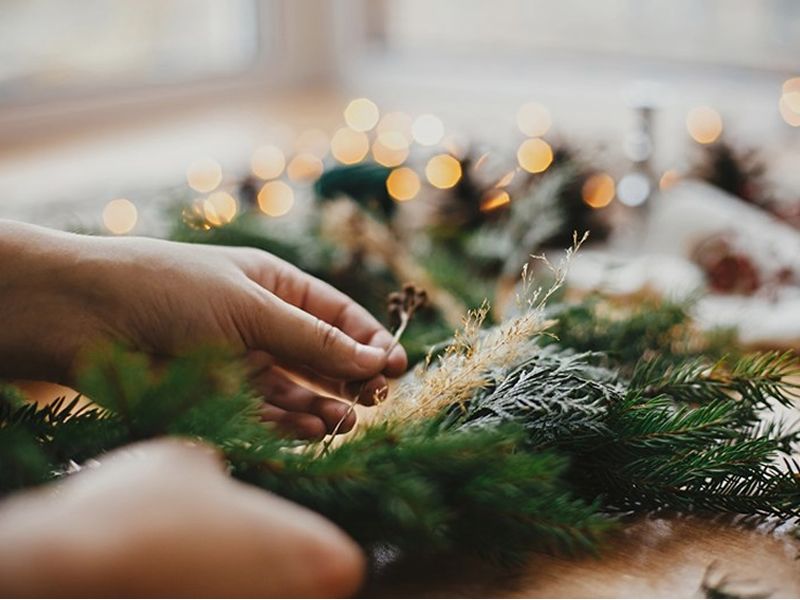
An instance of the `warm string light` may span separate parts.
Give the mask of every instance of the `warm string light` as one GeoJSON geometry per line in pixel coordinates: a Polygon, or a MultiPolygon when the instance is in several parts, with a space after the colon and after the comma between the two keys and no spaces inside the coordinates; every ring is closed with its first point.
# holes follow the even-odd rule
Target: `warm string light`
{"type": "Polygon", "coordinates": [[[508,204],[512,201],[508,192],[504,190],[494,190],[487,195],[487,197],[481,202],[480,209],[483,212],[490,212],[508,204]]]}
{"type": "Polygon", "coordinates": [[[675,169],[669,169],[663,173],[659,181],[659,189],[663,191],[668,189],[675,185],[680,179],[680,172],[675,169]]]}
{"type": "Polygon", "coordinates": [[[460,162],[454,157],[448,154],[440,154],[434,156],[427,162],[425,170],[426,176],[430,184],[439,189],[447,189],[456,185],[462,176],[462,170],[460,162]]]}
{"type": "Polygon", "coordinates": [[[372,147],[373,158],[380,164],[389,167],[397,166],[403,163],[409,155],[409,141],[401,132],[392,130],[387,130],[379,133],[372,147]]]}
{"type": "Polygon", "coordinates": [[[336,131],[331,140],[331,152],[335,159],[344,165],[355,164],[364,159],[369,150],[369,141],[367,135],[349,128],[345,127],[336,131]]]}
{"type": "Polygon", "coordinates": [[[522,142],[517,151],[517,159],[520,166],[526,171],[530,173],[540,173],[546,170],[551,164],[553,160],[553,152],[551,146],[545,141],[540,138],[531,138],[522,142]]]}
{"type": "Polygon", "coordinates": [[[393,199],[399,202],[404,202],[413,199],[419,192],[421,185],[418,175],[410,167],[401,167],[392,170],[386,181],[386,187],[389,194],[393,199]]]}
{"type": "Polygon", "coordinates": [[[359,132],[366,132],[372,130],[378,122],[379,118],[379,110],[375,103],[366,98],[358,98],[351,101],[345,109],[344,114],[345,121],[352,130],[359,132]]]}
{"type": "Polygon", "coordinates": [[[302,132],[297,138],[294,143],[294,148],[297,153],[308,153],[313,155],[320,159],[324,159],[330,149],[330,141],[326,133],[320,129],[309,129],[302,132]]]}
{"type": "Polygon", "coordinates": [[[412,128],[413,120],[408,114],[401,112],[391,112],[384,115],[380,120],[377,126],[376,130],[379,136],[390,133],[402,136],[405,142],[406,149],[413,140],[412,133],[412,128]]]}
{"type": "Polygon", "coordinates": [[[547,108],[540,104],[532,102],[521,105],[517,113],[516,119],[518,127],[522,133],[529,137],[535,138],[544,136],[550,128],[552,123],[550,113],[547,108]]]}
{"type": "Polygon", "coordinates": [[[589,206],[596,209],[602,208],[610,204],[614,197],[616,192],[614,179],[609,175],[605,173],[598,173],[587,178],[582,187],[582,200],[589,206]]]}
{"type": "Polygon", "coordinates": [[[202,203],[203,211],[206,220],[210,225],[219,226],[231,222],[235,217],[238,211],[238,206],[236,200],[230,193],[222,191],[218,191],[209,195],[202,203]]]}
{"type": "Polygon", "coordinates": [[[472,168],[476,171],[480,170],[488,163],[490,156],[490,152],[486,152],[481,155],[475,161],[472,168]]]}
{"type": "Polygon", "coordinates": [[[301,152],[293,157],[289,163],[286,170],[289,179],[296,182],[309,181],[315,180],[323,173],[323,162],[316,156],[308,152],[301,152]]]}
{"type": "Polygon", "coordinates": [[[265,145],[256,149],[251,160],[251,169],[253,174],[260,178],[266,180],[278,178],[283,173],[286,163],[285,157],[281,149],[273,145],[265,145]]]}
{"type": "Polygon", "coordinates": [[[782,87],[782,94],[779,100],[779,112],[786,123],[793,127],[800,127],[800,77],[794,77],[785,81],[782,87]]]}
{"type": "Polygon", "coordinates": [[[184,207],[182,214],[182,219],[186,225],[193,229],[209,230],[212,226],[207,220],[203,205],[203,201],[202,199],[184,207]]]}
{"type": "Polygon", "coordinates": [[[707,106],[699,106],[691,109],[687,115],[686,124],[689,134],[697,143],[704,144],[711,144],[719,138],[722,132],[723,128],[722,118],[718,112],[712,108],[707,106]]]}
{"type": "Polygon", "coordinates": [[[511,184],[517,172],[517,169],[512,169],[505,174],[499,179],[495,185],[498,188],[502,188],[506,187],[511,184]]]}
{"type": "Polygon", "coordinates": [[[266,182],[259,192],[257,197],[259,208],[267,215],[273,217],[278,217],[287,214],[291,209],[294,203],[294,193],[291,187],[285,182],[278,180],[266,182]]]}
{"type": "Polygon", "coordinates": [[[419,144],[425,146],[432,146],[441,142],[444,136],[444,126],[441,120],[437,117],[431,114],[423,114],[416,118],[413,123],[411,131],[413,139],[419,144]]]}
{"type": "Polygon", "coordinates": [[[201,158],[191,163],[188,168],[186,174],[187,183],[193,190],[203,193],[209,193],[218,187],[222,180],[222,170],[220,164],[215,160],[211,158],[201,158]]]}
{"type": "Polygon", "coordinates": [[[116,235],[120,235],[128,233],[134,228],[138,220],[138,212],[135,205],[129,200],[124,198],[118,198],[107,203],[103,210],[102,215],[103,223],[107,230],[116,235]]]}

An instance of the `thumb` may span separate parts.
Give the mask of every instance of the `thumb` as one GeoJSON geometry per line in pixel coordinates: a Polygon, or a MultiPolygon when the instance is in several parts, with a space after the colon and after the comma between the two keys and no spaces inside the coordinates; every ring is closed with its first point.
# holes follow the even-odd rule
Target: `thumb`
{"type": "Polygon", "coordinates": [[[378,374],[386,367],[388,357],[384,349],[359,343],[337,328],[265,291],[254,309],[249,310],[248,330],[241,332],[249,350],[262,350],[268,352],[279,360],[309,367],[318,374],[339,380],[363,380],[378,374]]]}

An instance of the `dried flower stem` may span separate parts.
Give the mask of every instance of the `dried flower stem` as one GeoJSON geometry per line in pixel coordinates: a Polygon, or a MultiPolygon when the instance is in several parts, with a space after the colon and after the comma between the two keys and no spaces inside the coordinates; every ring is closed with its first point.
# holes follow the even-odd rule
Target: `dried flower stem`
{"type": "MultiPolygon", "coordinates": [[[[397,346],[415,312],[427,304],[427,295],[425,291],[411,284],[405,284],[402,294],[397,292],[390,294],[388,301],[388,308],[391,317],[399,321],[391,342],[386,351],[387,358],[397,346]]],[[[367,383],[365,380],[361,385],[354,397],[350,402],[346,411],[337,423],[329,437],[323,444],[322,453],[326,453],[344,423],[353,412],[358,401],[367,383]]]]}
{"type": "Polygon", "coordinates": [[[560,264],[553,265],[543,257],[538,257],[553,273],[555,281],[549,289],[536,288],[526,265],[522,274],[522,289],[518,299],[520,314],[483,333],[480,331],[489,309],[487,301],[479,310],[469,312],[461,330],[455,332],[454,339],[432,367],[429,362],[417,371],[416,377],[406,380],[394,390],[391,401],[380,406],[380,419],[385,422],[402,423],[434,416],[447,406],[463,405],[472,398],[476,390],[488,386],[498,371],[516,363],[520,358],[533,352],[532,339],[545,331],[553,322],[545,318],[544,310],[547,302],[564,283],[570,261],[586,238],[575,235],[572,249],[568,249],[560,264]]]}

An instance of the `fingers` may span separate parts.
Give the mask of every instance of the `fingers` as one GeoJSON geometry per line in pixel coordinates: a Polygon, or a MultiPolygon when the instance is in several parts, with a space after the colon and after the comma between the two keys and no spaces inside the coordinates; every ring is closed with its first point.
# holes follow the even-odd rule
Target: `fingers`
{"type": "MultiPolygon", "coordinates": [[[[264,252],[257,265],[244,266],[251,279],[286,302],[338,329],[357,342],[368,345],[388,349],[392,341],[392,336],[368,311],[332,286],[309,275],[297,268],[264,252]]],[[[404,349],[398,345],[387,359],[384,372],[389,376],[398,376],[407,368],[407,360],[404,349]]]]}
{"type": "Polygon", "coordinates": [[[349,410],[348,405],[338,400],[321,396],[296,384],[277,372],[272,371],[260,375],[254,383],[267,400],[262,412],[262,418],[266,421],[274,422],[283,432],[306,439],[320,439],[327,433],[332,433],[342,419],[345,418],[338,431],[344,433],[352,429],[356,421],[356,414],[349,410]]]}
{"type": "MultiPolygon", "coordinates": [[[[386,366],[383,372],[387,377],[398,377],[404,373],[408,367],[408,361],[406,353],[402,345],[398,343],[394,347],[388,356],[386,366]]],[[[366,343],[370,345],[380,347],[388,350],[394,341],[393,335],[386,330],[382,328],[376,331],[366,343]]]]}
{"type": "Polygon", "coordinates": [[[385,398],[388,390],[387,380],[382,374],[360,381],[341,381],[323,377],[306,367],[282,362],[278,364],[281,370],[291,378],[307,388],[321,394],[331,395],[346,400],[357,399],[360,404],[370,406],[385,398]]]}
{"type": "Polygon", "coordinates": [[[362,380],[378,374],[386,367],[387,357],[384,349],[357,342],[339,329],[304,311],[283,301],[267,291],[253,285],[248,301],[238,311],[235,318],[240,336],[248,349],[266,351],[289,362],[306,365],[321,375],[341,380],[362,380]]]}

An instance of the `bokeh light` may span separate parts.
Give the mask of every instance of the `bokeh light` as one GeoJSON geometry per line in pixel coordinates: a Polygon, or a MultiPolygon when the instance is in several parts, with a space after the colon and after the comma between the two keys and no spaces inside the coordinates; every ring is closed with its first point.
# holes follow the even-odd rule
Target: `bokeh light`
{"type": "Polygon", "coordinates": [[[779,101],[779,112],[786,123],[794,127],[800,127],[800,77],[795,77],[785,81],[782,88],[782,95],[779,101]]]}
{"type": "Polygon", "coordinates": [[[423,114],[415,119],[412,126],[412,135],[414,140],[418,143],[425,146],[430,146],[438,144],[442,139],[444,135],[444,126],[441,120],[437,117],[431,114],[423,114]]]}
{"type": "Polygon", "coordinates": [[[290,211],[294,203],[294,193],[291,187],[283,181],[276,180],[267,182],[258,193],[258,203],[261,210],[266,214],[273,217],[278,217],[284,215],[290,211]]]}
{"type": "Polygon", "coordinates": [[[786,96],[782,96],[779,101],[779,110],[782,117],[786,123],[794,127],[800,126],[800,114],[793,111],[789,106],[786,100],[786,96]]]}
{"type": "Polygon", "coordinates": [[[712,108],[707,106],[699,106],[691,109],[688,113],[686,121],[687,129],[691,137],[697,142],[701,144],[710,144],[717,140],[721,134],[723,129],[722,119],[718,112],[712,108]]]}
{"type": "Polygon", "coordinates": [[[795,91],[793,92],[788,92],[783,95],[783,98],[788,109],[797,114],[800,114],[800,92],[795,91]]]}
{"type": "Polygon", "coordinates": [[[494,186],[499,188],[506,187],[511,184],[517,172],[517,169],[512,169],[502,176],[497,182],[494,186]]]}
{"type": "Polygon", "coordinates": [[[669,169],[664,172],[661,177],[659,181],[659,189],[663,191],[668,189],[675,185],[680,179],[680,172],[676,169],[669,169]]]}
{"type": "Polygon", "coordinates": [[[392,170],[387,179],[386,184],[387,190],[391,197],[397,201],[403,202],[413,199],[418,193],[420,189],[420,180],[417,174],[411,168],[405,167],[401,167],[392,170]]]}
{"type": "Polygon", "coordinates": [[[551,126],[551,118],[550,113],[547,108],[540,104],[534,102],[530,102],[522,105],[519,109],[516,116],[517,124],[521,132],[530,137],[540,137],[546,134],[551,126]]]}
{"type": "Polygon", "coordinates": [[[596,209],[604,207],[611,203],[615,195],[615,183],[613,178],[609,175],[605,173],[598,173],[587,178],[582,187],[582,197],[584,202],[589,206],[596,209]]]}
{"type": "Polygon", "coordinates": [[[401,132],[395,131],[388,131],[379,134],[377,139],[385,148],[392,150],[407,150],[409,147],[409,141],[401,132]]]}
{"type": "Polygon", "coordinates": [[[358,132],[365,132],[374,128],[379,119],[379,110],[375,103],[366,98],[358,98],[351,101],[346,108],[344,112],[345,121],[350,128],[358,132]]]}
{"type": "Polygon", "coordinates": [[[355,131],[349,128],[340,128],[334,135],[331,141],[331,152],[336,160],[344,164],[354,164],[359,162],[364,159],[369,150],[369,140],[365,133],[355,131]]]}
{"type": "Polygon", "coordinates": [[[481,203],[480,210],[484,212],[489,212],[497,209],[510,203],[511,200],[508,192],[504,190],[492,190],[481,203]]]}
{"type": "Polygon", "coordinates": [[[474,162],[472,168],[473,170],[477,171],[481,169],[489,162],[490,156],[490,152],[486,152],[481,155],[474,162]]]}
{"type": "Polygon", "coordinates": [[[794,92],[800,92],[800,77],[793,77],[788,79],[783,83],[782,87],[782,91],[784,94],[794,92]]]}
{"type": "Polygon", "coordinates": [[[545,171],[551,164],[553,160],[553,151],[549,144],[540,138],[532,138],[522,142],[517,152],[517,158],[520,166],[525,170],[531,173],[539,173],[545,171]]]}
{"type": "MultiPolygon", "coordinates": [[[[384,166],[391,167],[397,166],[403,163],[408,156],[409,151],[407,146],[398,148],[389,146],[384,141],[386,137],[391,137],[389,133],[379,136],[373,144],[372,149],[373,158],[380,164],[384,166]]],[[[388,143],[393,144],[391,138],[388,143]]]]}
{"type": "Polygon", "coordinates": [[[633,207],[642,205],[649,197],[651,190],[651,184],[646,174],[635,172],[627,174],[621,178],[617,185],[616,194],[620,202],[628,206],[633,207]]]}
{"type": "Polygon", "coordinates": [[[380,135],[392,132],[401,135],[405,140],[407,146],[412,142],[412,127],[413,121],[410,115],[402,112],[391,112],[384,115],[380,120],[377,126],[377,133],[380,135]]]}
{"type": "Polygon", "coordinates": [[[273,145],[265,145],[256,149],[251,160],[251,169],[254,175],[265,180],[277,178],[281,175],[285,167],[285,158],[281,149],[273,145]]]}
{"type": "Polygon", "coordinates": [[[439,154],[431,158],[428,162],[425,169],[426,176],[431,185],[440,189],[445,189],[453,187],[460,179],[462,174],[461,166],[458,160],[449,154],[439,154]]]}
{"type": "Polygon", "coordinates": [[[222,170],[220,164],[215,160],[211,158],[201,158],[191,163],[188,168],[186,174],[187,182],[190,187],[196,191],[203,193],[207,193],[212,191],[218,187],[222,180],[222,170]]]}
{"type": "Polygon", "coordinates": [[[206,221],[212,225],[219,226],[231,222],[236,215],[238,209],[236,200],[230,193],[222,191],[218,191],[209,195],[203,202],[203,210],[206,221]]]}
{"type": "Polygon", "coordinates": [[[323,173],[323,164],[320,158],[309,152],[302,152],[292,158],[287,167],[287,176],[293,181],[312,181],[317,179],[323,173]]]}
{"type": "Polygon", "coordinates": [[[326,133],[320,129],[309,129],[302,132],[297,138],[294,143],[294,148],[297,153],[309,153],[321,159],[325,157],[328,153],[330,148],[330,141],[326,133]]]}
{"type": "Polygon", "coordinates": [[[130,232],[135,226],[138,220],[138,212],[135,205],[129,200],[124,198],[119,198],[109,201],[104,208],[102,215],[103,224],[112,234],[121,235],[130,232]]]}

